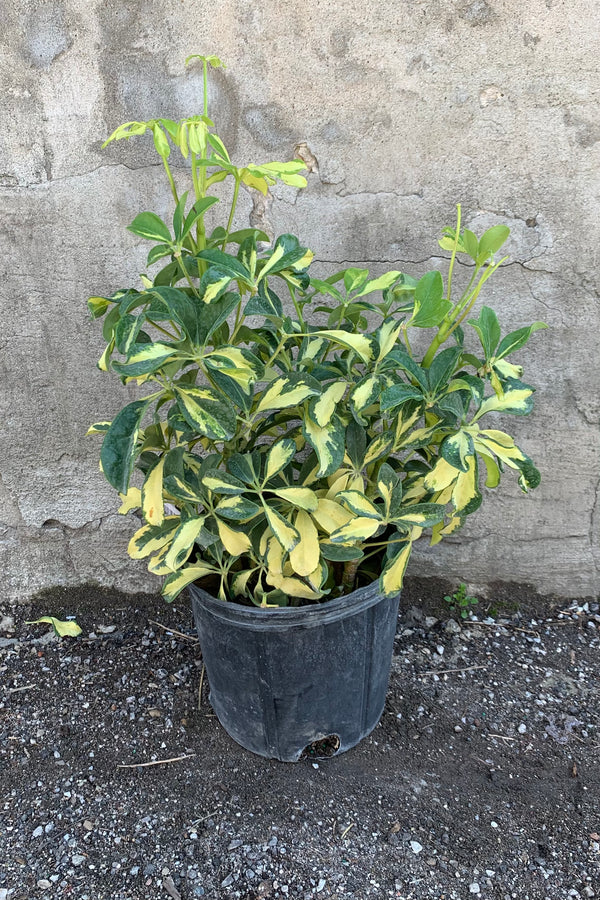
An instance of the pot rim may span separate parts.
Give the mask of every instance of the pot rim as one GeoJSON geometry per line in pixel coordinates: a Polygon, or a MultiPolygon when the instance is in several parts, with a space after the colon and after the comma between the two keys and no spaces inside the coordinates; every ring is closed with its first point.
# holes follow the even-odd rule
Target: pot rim
{"type": "Polygon", "coordinates": [[[272,609],[264,609],[257,607],[248,607],[232,602],[217,599],[193,583],[187,587],[194,605],[199,604],[209,615],[229,623],[233,626],[255,630],[282,630],[295,627],[304,628],[317,627],[333,621],[345,619],[361,613],[366,609],[382,601],[385,595],[380,592],[378,580],[347,594],[321,604],[292,607],[279,607],[272,609]]]}

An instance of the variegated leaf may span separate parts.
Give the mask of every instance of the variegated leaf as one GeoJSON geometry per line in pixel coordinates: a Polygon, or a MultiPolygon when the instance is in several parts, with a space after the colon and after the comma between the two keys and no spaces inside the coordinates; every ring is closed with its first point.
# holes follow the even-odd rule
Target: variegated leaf
{"type": "Polygon", "coordinates": [[[324,532],[330,534],[349,522],[354,518],[353,514],[333,499],[323,498],[319,498],[317,507],[312,513],[313,518],[324,532]]]}
{"type": "Polygon", "coordinates": [[[267,454],[264,479],[264,484],[266,482],[285,468],[295,456],[297,452],[296,443],[292,439],[286,438],[274,444],[270,449],[267,454]]]}
{"type": "Polygon", "coordinates": [[[166,578],[161,591],[162,595],[167,602],[172,602],[179,594],[183,589],[193,582],[206,576],[212,574],[218,574],[218,570],[213,566],[206,563],[193,565],[173,573],[166,578]]]}
{"type": "Polygon", "coordinates": [[[244,532],[233,529],[220,519],[217,519],[217,525],[220,539],[226,551],[232,556],[237,557],[250,551],[252,547],[250,539],[244,532]]]}
{"type": "Polygon", "coordinates": [[[151,525],[161,525],[163,521],[164,517],[163,484],[163,471],[166,457],[162,456],[147,474],[141,493],[141,505],[143,514],[147,523],[151,525]]]}
{"type": "Polygon", "coordinates": [[[340,465],[344,457],[345,445],[345,429],[339,418],[335,415],[326,427],[320,427],[313,422],[309,416],[305,416],[303,422],[303,433],[307,442],[315,451],[319,460],[320,467],[318,477],[326,476],[334,472],[340,465]]]}
{"type": "Polygon", "coordinates": [[[171,546],[165,557],[165,564],[173,570],[179,569],[188,559],[192,551],[195,542],[205,522],[205,517],[194,517],[181,523],[174,535],[171,546]]]}
{"type": "Polygon", "coordinates": [[[320,427],[324,427],[328,425],[332,418],[338,404],[342,398],[346,390],[346,382],[340,381],[327,386],[320,396],[312,399],[309,405],[309,415],[313,422],[320,427]]]}
{"type": "Polygon", "coordinates": [[[286,519],[274,509],[266,504],[264,504],[264,509],[269,525],[272,530],[274,535],[285,550],[289,552],[296,546],[300,539],[300,536],[296,528],[286,519]]]}
{"type": "Polygon", "coordinates": [[[132,558],[137,559],[146,557],[158,551],[167,544],[171,542],[173,536],[180,523],[180,516],[166,516],[160,526],[147,525],[138,530],[131,539],[128,546],[128,553],[132,558]]]}
{"type": "Polygon", "coordinates": [[[291,487],[267,489],[293,505],[302,509],[312,511],[317,509],[318,503],[317,495],[309,488],[298,486],[291,486],[291,487]]]}
{"type": "Polygon", "coordinates": [[[353,512],[357,516],[366,517],[381,520],[382,518],[380,510],[369,500],[363,494],[356,491],[349,490],[343,491],[338,494],[336,499],[353,512]]]}
{"type": "Polygon", "coordinates": [[[290,562],[295,573],[301,576],[308,576],[316,569],[320,556],[320,550],[318,533],[311,517],[305,510],[301,509],[297,513],[294,523],[295,527],[299,534],[300,540],[290,552],[290,562]]]}
{"type": "Polygon", "coordinates": [[[360,542],[373,536],[380,526],[381,522],[377,519],[369,517],[356,517],[330,534],[330,541],[333,543],[351,543],[360,542]]]}
{"type": "Polygon", "coordinates": [[[264,391],[256,411],[260,413],[275,409],[280,410],[296,406],[310,397],[320,394],[320,385],[315,379],[307,375],[293,373],[287,376],[278,378],[264,391]]]}
{"type": "Polygon", "coordinates": [[[388,562],[383,571],[380,578],[380,586],[382,593],[388,596],[393,596],[399,593],[402,587],[404,575],[410,558],[413,543],[409,541],[404,544],[400,544],[400,550],[392,560],[388,562]]]}
{"type": "Polygon", "coordinates": [[[178,405],[181,413],[190,426],[213,440],[220,441],[230,440],[235,433],[237,421],[235,410],[229,401],[221,394],[208,387],[185,387],[178,386],[176,390],[178,399],[178,405]]]}

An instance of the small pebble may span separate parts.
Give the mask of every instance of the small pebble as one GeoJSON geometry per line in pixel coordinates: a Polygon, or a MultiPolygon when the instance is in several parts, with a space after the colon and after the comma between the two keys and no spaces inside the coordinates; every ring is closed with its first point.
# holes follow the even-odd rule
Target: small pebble
{"type": "Polygon", "coordinates": [[[469,885],[469,890],[471,894],[479,894],[480,892],[480,887],[478,883],[474,882],[469,885]]]}
{"type": "Polygon", "coordinates": [[[41,836],[44,832],[44,830],[42,826],[37,826],[39,827],[36,827],[32,834],[32,838],[37,838],[41,836]]]}
{"type": "Polygon", "coordinates": [[[84,855],[80,854],[74,854],[71,859],[73,865],[75,866],[79,866],[83,864],[85,862],[86,858],[84,855]]]}
{"type": "Polygon", "coordinates": [[[318,883],[317,888],[317,893],[319,893],[324,889],[326,885],[326,880],[322,878],[321,878],[318,883]]]}
{"type": "Polygon", "coordinates": [[[419,854],[423,849],[423,847],[419,842],[415,840],[411,840],[410,845],[412,850],[415,854],[419,854]]]}
{"type": "Polygon", "coordinates": [[[46,890],[52,887],[52,883],[48,880],[44,879],[41,879],[37,881],[37,887],[43,890],[46,890]]]}
{"type": "Polygon", "coordinates": [[[526,733],[527,729],[526,725],[523,723],[519,725],[517,730],[518,730],[519,733],[522,734],[526,733]]]}

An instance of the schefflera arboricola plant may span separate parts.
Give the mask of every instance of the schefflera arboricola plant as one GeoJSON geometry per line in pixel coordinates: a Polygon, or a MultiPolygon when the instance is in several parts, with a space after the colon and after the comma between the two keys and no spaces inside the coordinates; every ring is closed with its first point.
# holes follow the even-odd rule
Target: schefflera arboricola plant
{"type": "Polygon", "coordinates": [[[98,366],[142,387],[143,396],[124,406],[110,422],[98,422],[89,431],[104,434],[100,463],[107,480],[122,495],[121,513],[140,507],[144,523],[132,537],[128,551],[133,558],[149,558],[149,571],[165,577],[163,595],[170,601],[191,581],[205,582],[219,598],[264,606],[322,602],[378,579],[383,594],[399,592],[413,543],[427,530],[433,545],[455,530],[482,504],[480,481],[495,489],[505,466],[515,470],[523,492],[539,484],[539,472],[507,432],[496,428],[496,414],[529,415],[534,389],[522,381],[522,367],[508,360],[543,323],[522,327],[503,336],[496,314],[487,305],[472,313],[483,286],[505,259],[495,259],[510,230],[499,224],[479,237],[461,226],[460,205],[456,228],[445,228],[439,245],[451,254],[447,278],[431,270],[418,279],[396,270],[372,279],[366,269],[348,268],[322,280],[309,274],[313,254],[292,234],[282,234],[269,246],[268,236],[255,228],[234,229],[237,201],[241,185],[265,193],[277,182],[304,187],[302,160],[236,166],[207,116],[207,67],[222,65],[216,57],[200,57],[204,78],[204,113],[178,122],[164,119],[122,124],[106,142],[151,132],[175,202],[172,224],[150,211],[137,215],[128,230],[152,243],[147,266],[163,261],[156,274],[141,276],[141,286],[88,300],[93,317],[104,317],[105,351],[98,366]],[[219,224],[207,229],[207,211],[225,205],[211,193],[217,182],[230,182],[231,201],[219,224]],[[168,161],[174,149],[191,163],[191,190],[180,191],[168,161]],[[455,263],[459,254],[470,266],[464,289],[455,292],[455,263]],[[136,487],[131,478],[135,468],[142,474],[136,487]],[[418,355],[412,345],[428,346],[418,355]]]}

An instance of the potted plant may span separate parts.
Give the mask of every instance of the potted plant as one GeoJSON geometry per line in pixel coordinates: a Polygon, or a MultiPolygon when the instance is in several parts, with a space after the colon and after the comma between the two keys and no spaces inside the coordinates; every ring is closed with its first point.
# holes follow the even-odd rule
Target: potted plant
{"type": "Polygon", "coordinates": [[[322,279],[310,275],[312,252],[290,233],[273,241],[256,228],[235,228],[240,188],[266,193],[277,180],[301,189],[305,184],[302,160],[238,166],[231,160],[207,113],[207,68],[222,65],[216,57],[199,57],[204,75],[204,113],[178,122],[165,119],[125,123],[105,143],[151,132],[173,196],[172,223],[147,210],[135,217],[128,230],[151,243],[148,259],[153,275],[141,275],[141,286],[88,300],[93,317],[104,317],[105,349],[98,366],[140,386],[140,396],[89,432],[104,434],[100,457],[103,474],[122,497],[121,513],[139,507],[144,523],[130,539],[130,556],[149,559],[149,571],[165,577],[162,592],[168,602],[189,586],[215,710],[228,731],[244,746],[264,755],[292,761],[312,742],[329,736],[342,751],[371,731],[381,715],[388,681],[399,594],[413,543],[427,532],[433,545],[457,529],[482,503],[481,481],[495,489],[505,466],[516,471],[523,492],[538,485],[540,476],[530,459],[496,423],[497,413],[528,415],[534,389],[521,380],[522,367],[509,360],[543,324],[538,322],[503,335],[496,314],[486,305],[473,312],[483,286],[505,260],[496,257],[510,230],[499,224],[479,237],[461,225],[460,205],[456,227],[444,229],[439,245],[450,254],[447,276],[431,270],[418,279],[396,270],[371,279],[367,269],[349,268],[322,279]],[[182,193],[168,162],[174,150],[188,161],[191,187],[182,193]],[[465,286],[456,291],[455,264],[459,255],[470,267],[465,286]],[[213,194],[221,182],[230,185],[229,205],[213,194]],[[225,206],[228,212],[215,222],[212,214],[225,206]]]}

